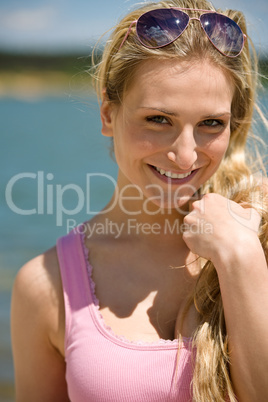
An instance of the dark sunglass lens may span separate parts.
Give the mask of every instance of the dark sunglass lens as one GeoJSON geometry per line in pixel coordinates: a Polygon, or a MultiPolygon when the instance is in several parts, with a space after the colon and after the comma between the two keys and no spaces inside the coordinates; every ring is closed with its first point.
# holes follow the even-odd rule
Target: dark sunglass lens
{"type": "Polygon", "coordinates": [[[157,9],[148,12],[144,14],[138,19],[136,27],[138,36],[142,43],[146,46],[152,48],[157,48],[165,46],[172,42],[180,36],[187,26],[189,21],[188,15],[183,12],[179,10],[169,9],[157,9]]]}
{"type": "Polygon", "coordinates": [[[243,33],[238,25],[231,19],[223,15],[215,13],[210,13],[201,15],[200,20],[203,28],[210,40],[219,51],[225,55],[230,57],[234,57],[238,55],[241,51],[243,47],[244,42],[244,38],[243,33]]]}

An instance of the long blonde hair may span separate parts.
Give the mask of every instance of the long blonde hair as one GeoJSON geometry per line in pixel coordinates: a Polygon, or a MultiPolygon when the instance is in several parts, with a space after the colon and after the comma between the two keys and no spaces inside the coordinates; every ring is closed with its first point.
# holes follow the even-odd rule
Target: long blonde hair
{"type": "MultiPolygon", "coordinates": [[[[257,64],[253,46],[251,54],[249,49],[250,39],[246,40],[242,53],[237,58],[229,58],[219,53],[211,44],[203,33],[200,24],[191,23],[180,38],[171,44],[161,49],[149,49],[140,44],[136,37],[134,24],[130,34],[124,45],[120,48],[122,41],[132,22],[145,12],[154,8],[176,7],[215,10],[211,4],[205,0],[172,0],[144,4],[142,7],[129,13],[115,28],[105,47],[101,61],[96,66],[95,76],[97,93],[102,100],[104,92],[110,102],[119,103],[123,101],[125,94],[132,82],[137,67],[146,60],[154,58],[158,60],[165,59],[173,59],[191,62],[195,60],[207,59],[229,76],[235,86],[235,91],[232,103],[231,135],[228,149],[217,172],[213,176],[203,187],[202,192],[216,192],[237,202],[243,202],[245,206],[252,206],[258,210],[262,217],[262,222],[260,230],[260,238],[268,260],[268,202],[263,193],[262,187],[252,179],[252,172],[247,159],[245,150],[248,134],[252,136],[251,127],[254,112],[257,108],[256,98],[257,76],[257,64]]],[[[185,312],[193,303],[200,316],[200,323],[193,338],[196,354],[193,381],[193,400],[200,402],[225,402],[227,395],[231,402],[236,400],[230,377],[229,368],[228,337],[226,332],[223,308],[217,272],[211,262],[207,262],[201,271],[194,292],[190,297],[185,312]]],[[[238,23],[244,33],[247,34],[245,19],[241,12],[230,10],[223,11],[217,10],[231,18],[238,23]]],[[[199,16],[193,10],[191,16],[199,16]]]]}

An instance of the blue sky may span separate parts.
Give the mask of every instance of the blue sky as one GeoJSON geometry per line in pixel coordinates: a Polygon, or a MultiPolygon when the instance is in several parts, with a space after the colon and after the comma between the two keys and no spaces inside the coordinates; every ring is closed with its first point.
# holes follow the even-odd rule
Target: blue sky
{"type": "MultiPolygon", "coordinates": [[[[130,8],[137,4],[137,0],[18,0],[0,0],[0,49],[6,48],[23,51],[28,50],[63,51],[77,49],[78,52],[86,53],[92,43],[96,41],[102,33],[111,28],[121,16],[127,13],[130,8]]],[[[214,0],[213,4],[217,7],[226,8],[234,8],[242,10],[247,17],[250,35],[259,48],[268,50],[268,0],[214,0]]]]}

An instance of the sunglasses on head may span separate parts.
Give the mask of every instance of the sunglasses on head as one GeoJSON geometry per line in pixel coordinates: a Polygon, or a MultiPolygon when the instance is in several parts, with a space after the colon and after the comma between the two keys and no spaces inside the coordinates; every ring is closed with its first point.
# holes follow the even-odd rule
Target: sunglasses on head
{"type": "Polygon", "coordinates": [[[237,57],[241,52],[243,48],[246,36],[236,22],[224,15],[213,11],[187,8],[163,8],[149,11],[143,14],[136,20],[132,22],[118,50],[120,50],[130,33],[132,26],[136,23],[136,33],[139,40],[146,48],[160,48],[170,44],[180,37],[188,26],[191,20],[196,20],[200,21],[202,27],[209,40],[219,52],[228,57],[237,57]],[[198,18],[194,17],[190,19],[189,15],[181,10],[199,11],[204,13],[198,18]]]}

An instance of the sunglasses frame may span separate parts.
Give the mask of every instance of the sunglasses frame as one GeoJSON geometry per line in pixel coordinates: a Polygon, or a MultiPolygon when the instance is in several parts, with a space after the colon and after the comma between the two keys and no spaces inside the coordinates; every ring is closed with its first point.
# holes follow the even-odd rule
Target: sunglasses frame
{"type": "MultiPolygon", "coordinates": [[[[148,48],[154,49],[161,48],[167,46],[172,43],[180,37],[189,25],[191,20],[197,20],[199,21],[204,32],[211,43],[220,53],[227,57],[232,58],[239,56],[242,51],[244,47],[245,41],[247,37],[243,32],[237,23],[230,18],[223,14],[213,10],[209,10],[189,8],[181,8],[171,7],[166,9],[176,10],[180,10],[184,12],[184,10],[193,11],[199,11],[203,13],[199,18],[195,17],[190,17],[187,13],[183,13],[188,16],[189,20],[186,26],[178,36],[169,42],[163,45],[155,46],[149,46],[143,43],[138,34],[137,29],[137,25],[136,26],[136,32],[138,39],[142,45],[148,48]],[[228,55],[222,52],[212,41],[209,36],[206,32],[200,19],[204,15],[208,14],[214,14],[221,15],[226,18],[228,18],[235,23],[240,30],[242,34],[243,41],[240,52],[235,55],[228,55]]],[[[130,25],[128,30],[122,41],[118,50],[120,50],[128,37],[134,24],[137,24],[141,17],[150,11],[161,10],[156,8],[157,9],[147,11],[141,15],[138,19],[133,21],[130,25]]]]}

